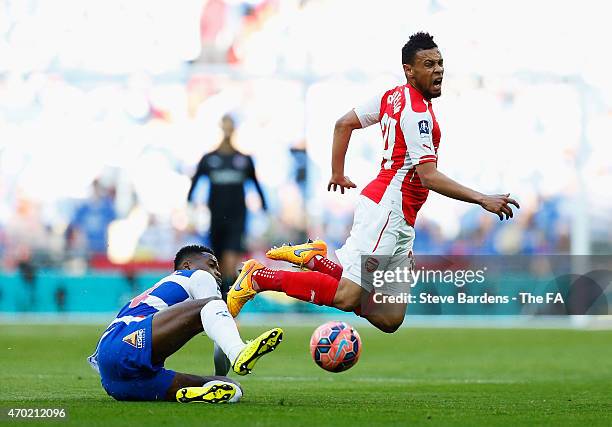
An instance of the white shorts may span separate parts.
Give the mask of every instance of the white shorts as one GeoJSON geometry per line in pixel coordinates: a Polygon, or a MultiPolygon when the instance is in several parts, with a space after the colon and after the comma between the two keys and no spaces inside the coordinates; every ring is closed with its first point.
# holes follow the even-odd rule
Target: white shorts
{"type": "MultiPolygon", "coordinates": [[[[361,194],[354,215],[354,221],[349,237],[343,247],[337,250],[336,254],[343,268],[342,276],[358,284],[367,291],[371,292],[375,289],[371,277],[362,279],[362,271],[370,272],[374,271],[393,270],[397,268],[413,268],[412,248],[415,236],[414,228],[407,224],[405,219],[384,206],[377,204],[361,194]]],[[[401,293],[408,293],[410,289],[410,282],[396,283],[387,283],[378,290],[385,294],[394,295],[401,293]]]]}

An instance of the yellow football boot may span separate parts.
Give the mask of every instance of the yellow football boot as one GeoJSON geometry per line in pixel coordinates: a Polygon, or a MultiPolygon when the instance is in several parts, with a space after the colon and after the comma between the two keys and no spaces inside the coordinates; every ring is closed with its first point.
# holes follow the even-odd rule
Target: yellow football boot
{"type": "Polygon", "coordinates": [[[189,403],[193,402],[206,403],[226,403],[236,394],[238,386],[232,383],[219,381],[209,386],[191,387],[185,387],[178,390],[176,394],[176,400],[181,403],[189,403]]]}
{"type": "Polygon", "coordinates": [[[239,375],[245,375],[250,373],[258,359],[264,355],[271,352],[282,342],[283,334],[283,330],[280,328],[274,328],[265,332],[253,340],[248,342],[246,346],[237,357],[233,364],[233,371],[239,375]]]}
{"type": "Polygon", "coordinates": [[[266,257],[270,259],[277,260],[287,261],[301,268],[311,260],[316,255],[327,256],[327,244],[322,240],[309,241],[307,243],[296,245],[284,245],[280,247],[271,249],[266,253],[266,257]]]}
{"type": "Polygon", "coordinates": [[[230,289],[227,295],[227,302],[228,310],[233,317],[237,316],[244,305],[247,302],[255,296],[256,292],[253,288],[252,277],[253,273],[258,270],[264,268],[264,265],[254,259],[250,259],[244,263],[239,275],[230,289]]]}

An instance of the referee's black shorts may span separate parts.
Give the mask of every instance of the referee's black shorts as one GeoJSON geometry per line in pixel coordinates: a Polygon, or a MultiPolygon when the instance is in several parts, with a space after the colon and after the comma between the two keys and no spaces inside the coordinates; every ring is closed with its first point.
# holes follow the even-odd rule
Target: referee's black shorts
{"type": "Polygon", "coordinates": [[[243,242],[245,230],[245,217],[243,216],[237,217],[211,218],[210,235],[210,244],[217,257],[221,257],[224,251],[244,252],[244,246],[243,242]]]}

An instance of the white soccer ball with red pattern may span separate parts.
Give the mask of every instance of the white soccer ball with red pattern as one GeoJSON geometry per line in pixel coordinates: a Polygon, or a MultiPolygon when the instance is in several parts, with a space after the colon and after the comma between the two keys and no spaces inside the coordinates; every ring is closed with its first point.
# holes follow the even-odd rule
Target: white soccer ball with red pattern
{"type": "Polygon", "coordinates": [[[359,358],[362,347],[360,336],[354,328],[345,322],[337,321],[330,321],[318,327],[312,335],[310,342],[310,348],[313,359],[317,365],[326,370],[332,372],[340,372],[348,369],[355,365],[359,358]]]}

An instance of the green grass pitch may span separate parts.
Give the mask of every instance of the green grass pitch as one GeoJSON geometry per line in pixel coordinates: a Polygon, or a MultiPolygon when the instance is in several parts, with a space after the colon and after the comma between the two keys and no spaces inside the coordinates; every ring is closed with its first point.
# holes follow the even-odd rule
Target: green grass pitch
{"type": "MultiPolygon", "coordinates": [[[[364,344],[361,359],[353,369],[341,374],[326,373],[313,363],[308,352],[308,343],[313,327],[286,327],[284,341],[277,351],[261,360],[252,375],[240,379],[245,391],[244,401],[236,405],[184,405],[169,403],[118,403],[106,395],[85,359],[92,351],[103,326],[29,326],[1,325],[0,330],[0,404],[1,408],[64,407],[69,413],[67,420],[52,422],[58,425],[100,426],[124,425],[128,426],[159,425],[279,426],[435,425],[483,426],[502,425],[612,425],[612,331],[480,329],[421,329],[403,328],[391,336],[366,327],[358,328],[364,344]]],[[[205,337],[196,337],[166,363],[169,368],[185,372],[208,374],[212,371],[211,341],[205,337]]],[[[250,337],[262,331],[264,327],[242,327],[243,337],[250,337]]],[[[4,418],[0,424],[17,424],[4,418]]],[[[37,424],[30,421],[19,424],[37,424]]]]}

